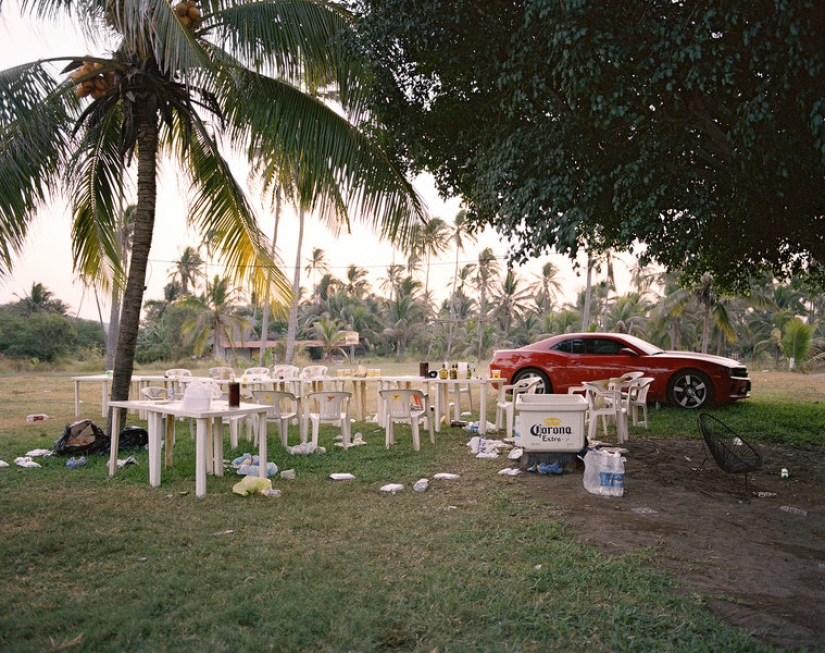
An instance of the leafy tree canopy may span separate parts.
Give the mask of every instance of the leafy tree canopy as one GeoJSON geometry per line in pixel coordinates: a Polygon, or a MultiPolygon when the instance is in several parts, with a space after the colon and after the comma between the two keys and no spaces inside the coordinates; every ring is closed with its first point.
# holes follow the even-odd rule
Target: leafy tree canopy
{"type": "Polygon", "coordinates": [[[443,194],[464,196],[474,225],[491,225],[515,243],[511,256],[519,262],[554,248],[573,257],[579,250],[628,249],[641,242],[645,257],[697,277],[709,270],[726,286],[741,286],[756,271],[769,270],[781,277],[805,271],[821,272],[825,261],[825,11],[818,0],[743,0],[715,1],[632,0],[589,2],[585,0],[354,0],[360,14],[359,43],[374,63],[375,86],[372,103],[376,118],[390,127],[408,169],[432,171],[443,194]]]}

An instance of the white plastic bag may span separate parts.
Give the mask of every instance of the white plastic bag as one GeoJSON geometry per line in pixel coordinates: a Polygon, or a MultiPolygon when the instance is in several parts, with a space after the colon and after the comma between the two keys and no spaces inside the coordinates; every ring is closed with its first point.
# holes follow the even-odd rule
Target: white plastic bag
{"type": "Polygon", "coordinates": [[[624,487],[624,467],[625,459],[618,452],[610,452],[598,449],[590,449],[584,457],[585,469],[583,477],[583,483],[586,490],[591,493],[606,496],[614,496],[619,497],[623,495],[624,487]]]}

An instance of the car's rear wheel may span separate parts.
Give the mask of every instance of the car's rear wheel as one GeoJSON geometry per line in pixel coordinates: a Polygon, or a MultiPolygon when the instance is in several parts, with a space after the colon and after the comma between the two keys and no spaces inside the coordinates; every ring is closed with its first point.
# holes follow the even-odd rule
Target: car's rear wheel
{"type": "Polygon", "coordinates": [[[537,394],[550,394],[553,392],[551,382],[547,374],[543,371],[536,368],[527,368],[516,373],[511,380],[511,384],[515,384],[525,379],[536,378],[537,376],[540,380],[536,387],[535,392],[537,394]]]}
{"type": "Polygon", "coordinates": [[[704,373],[694,370],[682,370],[673,375],[668,386],[668,398],[671,404],[685,408],[694,409],[708,406],[713,400],[713,386],[710,378],[704,373]]]}

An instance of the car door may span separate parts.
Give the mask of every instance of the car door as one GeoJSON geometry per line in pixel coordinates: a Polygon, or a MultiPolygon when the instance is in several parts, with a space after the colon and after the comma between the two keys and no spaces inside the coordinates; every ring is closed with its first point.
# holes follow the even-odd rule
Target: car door
{"type": "Polygon", "coordinates": [[[586,353],[581,356],[582,361],[579,367],[582,381],[592,381],[619,377],[625,373],[636,369],[635,365],[638,361],[638,357],[628,353],[626,343],[618,339],[606,337],[593,337],[586,339],[586,353]]]}

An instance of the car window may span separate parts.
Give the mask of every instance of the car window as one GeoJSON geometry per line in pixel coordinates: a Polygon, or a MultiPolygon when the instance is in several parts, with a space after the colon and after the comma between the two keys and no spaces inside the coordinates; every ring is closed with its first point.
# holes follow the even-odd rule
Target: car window
{"type": "Polygon", "coordinates": [[[601,338],[596,338],[588,340],[588,353],[600,355],[619,355],[622,349],[625,345],[617,340],[601,338]]]}
{"type": "Polygon", "coordinates": [[[585,341],[579,337],[574,339],[567,339],[555,344],[551,348],[552,351],[558,351],[573,354],[582,354],[587,353],[586,350],[585,341]]]}

